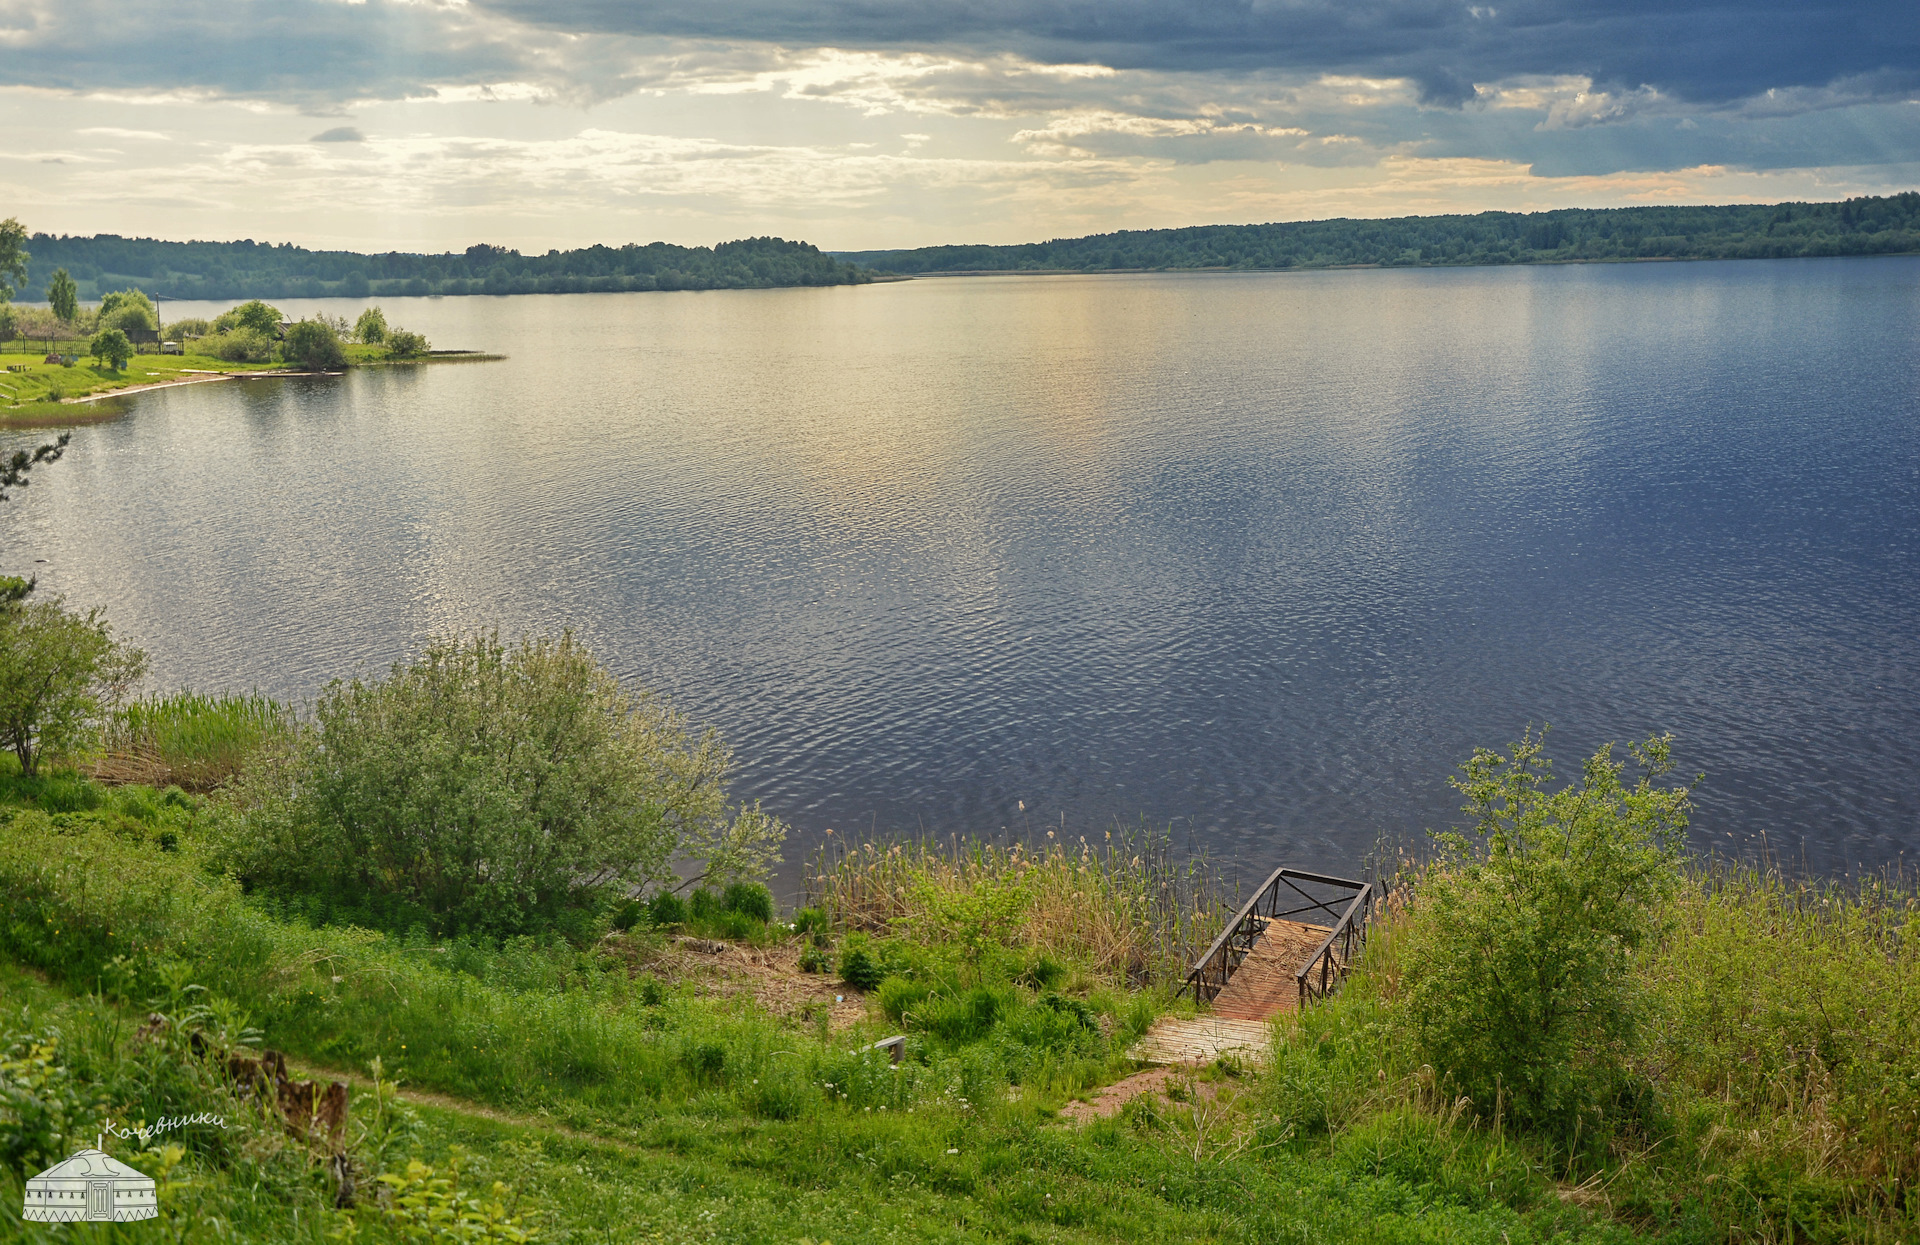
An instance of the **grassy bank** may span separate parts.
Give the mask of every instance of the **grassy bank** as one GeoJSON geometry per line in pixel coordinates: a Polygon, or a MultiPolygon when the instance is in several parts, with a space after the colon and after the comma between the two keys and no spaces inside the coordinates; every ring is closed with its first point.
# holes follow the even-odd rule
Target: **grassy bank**
{"type": "MultiPolygon", "coordinates": [[[[440,943],[286,920],[205,871],[197,851],[211,813],[202,802],[122,788],[116,806],[58,814],[21,808],[0,829],[0,953],[19,970],[4,978],[16,1030],[90,1032],[73,1076],[111,1091],[113,1068],[153,1059],[131,1036],[148,1010],[179,1011],[185,999],[318,1066],[362,1069],[376,1056],[412,1083],[473,1105],[426,1111],[406,1154],[443,1167],[457,1142],[517,1194],[546,1239],[604,1239],[608,1222],[635,1225],[629,1239],[698,1240],[1486,1240],[1604,1239],[1617,1232],[1535,1190],[1524,1210],[1474,1188],[1419,1189],[1378,1171],[1366,1155],[1305,1140],[1257,1103],[1261,1081],[1211,1072],[1186,1100],[1144,1099],[1117,1118],[1072,1128],[1055,1114],[1072,1096],[1128,1070],[1123,1046],[1166,1000],[1152,989],[1130,991],[1065,945],[1002,945],[997,967],[956,939],[889,928],[828,938],[835,956],[863,946],[929,997],[995,998],[996,1016],[951,1028],[910,1008],[902,1026],[872,994],[863,1017],[843,1028],[819,1013],[779,1016],[751,996],[727,997],[646,966],[676,931],[642,926],[581,948],[564,942],[440,943]],[[901,1026],[909,1032],[908,1058],[897,1068],[870,1043],[901,1026]],[[1058,956],[1069,980],[1020,985],[1045,956],[1058,956]],[[482,1108],[513,1113],[518,1122],[487,1118],[482,1108]]],[[[339,1226],[318,1164],[282,1154],[271,1180],[246,1156],[203,1147],[186,1152],[174,1226],[186,1240],[215,1238],[214,1218],[249,1224],[247,1239],[312,1239],[339,1226]],[[297,1233],[289,1220],[293,1204],[312,1208],[297,1233]]],[[[780,925],[759,936],[767,947],[799,936],[780,925]]],[[[184,1089],[165,1112],[189,1108],[184,1089]]]]}
{"type": "MultiPolygon", "coordinates": [[[[611,908],[585,936],[442,939],[333,924],[294,898],[247,894],[217,871],[230,806],[176,789],[101,784],[70,773],[8,780],[0,795],[0,1009],[11,1054],[0,1076],[1,1215],[19,1202],[7,1189],[100,1120],[216,1112],[245,1126],[140,1151],[140,1162],[169,1170],[169,1240],[420,1239],[389,1212],[428,1189],[555,1241],[618,1240],[1446,1241],[1893,1242],[1920,1236],[1914,1186],[1920,1123],[1920,960],[1905,932],[1920,895],[1898,876],[1845,884],[1790,880],[1777,869],[1676,861],[1618,997],[1640,1023],[1566,1056],[1593,1091],[1571,1115],[1528,1104],[1516,1079],[1476,1100],[1460,1071],[1435,1064],[1420,1007],[1437,897],[1492,867],[1469,855],[1408,868],[1342,994],[1276,1026],[1270,1064],[1197,1067],[1103,1117],[1064,1108],[1135,1072],[1126,1049],[1173,1001],[1184,955],[1214,932],[1225,896],[1208,868],[1150,835],[1034,846],[863,842],[815,859],[810,908],[782,916],[752,887],[611,908]],[[348,1156],[369,1196],[344,1212],[321,1152],[289,1139],[221,1074],[223,1054],[257,1042],[358,1078],[348,1156]],[[422,1095],[407,1106],[369,1081],[374,1062],[422,1095]],[[873,1043],[898,1032],[907,1040],[898,1066],[873,1043]]],[[[239,699],[157,702],[134,716],[173,757],[216,756],[275,716],[239,699]]]]}

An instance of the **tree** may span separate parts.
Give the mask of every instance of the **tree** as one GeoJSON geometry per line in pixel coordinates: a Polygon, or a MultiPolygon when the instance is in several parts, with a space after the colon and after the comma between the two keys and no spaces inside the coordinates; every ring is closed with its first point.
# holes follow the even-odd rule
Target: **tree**
{"type": "Polygon", "coordinates": [[[699,857],[718,881],[762,871],[786,828],[754,807],[728,812],[723,787],[732,756],[711,730],[696,738],[672,707],[646,693],[630,694],[568,634],[503,645],[495,633],[435,642],[415,662],[395,664],[386,678],[330,684],[285,755],[252,767],[236,791],[244,814],[229,828],[228,863],[243,880],[283,891],[320,891],[380,914],[383,921],[500,936],[577,923],[612,896],[674,879],[676,861],[699,857]]]}
{"type": "Polygon", "coordinates": [[[25,229],[16,218],[10,217],[0,222],[0,303],[10,302],[18,291],[26,284],[30,254],[25,248],[27,237],[25,229]]]}
{"type": "Polygon", "coordinates": [[[0,501],[8,500],[11,489],[25,487],[30,483],[28,476],[34,467],[58,461],[71,439],[71,432],[61,433],[55,442],[44,444],[32,451],[16,450],[9,456],[0,460],[0,501]]]}
{"type": "Polygon", "coordinates": [[[423,335],[399,328],[389,331],[386,342],[390,356],[398,358],[411,358],[427,353],[430,344],[423,335]]]}
{"type": "Polygon", "coordinates": [[[106,329],[96,334],[91,341],[90,353],[115,370],[123,370],[134,354],[131,342],[124,330],[116,327],[106,329]]]}
{"type": "Polygon", "coordinates": [[[241,328],[264,334],[269,337],[277,335],[283,316],[279,309],[255,299],[235,307],[217,317],[213,326],[217,331],[225,332],[241,328]]]}
{"type": "Polygon", "coordinates": [[[99,327],[143,328],[158,329],[158,319],[151,300],[141,291],[135,288],[109,292],[102,296],[98,309],[99,327]]]}
{"type": "Polygon", "coordinates": [[[283,349],[286,359],[312,370],[327,370],[341,368],[345,362],[345,354],[339,339],[332,326],[320,320],[303,320],[288,327],[283,349]]]}
{"type": "Polygon", "coordinates": [[[72,322],[78,314],[78,296],[76,284],[65,268],[55,270],[49,280],[48,295],[50,306],[56,317],[63,322],[72,322]]]}
{"type": "Polygon", "coordinates": [[[67,610],[61,598],[31,604],[13,603],[0,610],[0,744],[15,753],[24,775],[34,776],[46,756],[59,755],[82,740],[90,724],[144,674],[147,660],[142,650],[115,641],[100,608],[81,614],[67,610]]]}
{"type": "Polygon", "coordinates": [[[365,309],[359,316],[354,327],[354,335],[361,344],[375,345],[383,343],[388,336],[388,326],[382,310],[378,305],[365,309]]]}
{"type": "Polygon", "coordinates": [[[1644,775],[1634,787],[1624,786],[1609,744],[1586,761],[1580,783],[1551,791],[1551,764],[1542,754],[1545,736],[1529,733],[1506,757],[1478,748],[1452,784],[1466,796],[1471,832],[1436,836],[1441,856],[1417,882],[1405,943],[1400,949],[1405,1013],[1421,1056],[1485,1117],[1496,1113],[1593,1137],[1600,1112],[1621,1094],[1643,1014],[1633,961],[1661,930],[1663,904],[1679,883],[1678,857],[1690,807],[1687,787],[1654,787],[1652,779],[1671,770],[1668,735],[1629,746],[1644,775]]]}

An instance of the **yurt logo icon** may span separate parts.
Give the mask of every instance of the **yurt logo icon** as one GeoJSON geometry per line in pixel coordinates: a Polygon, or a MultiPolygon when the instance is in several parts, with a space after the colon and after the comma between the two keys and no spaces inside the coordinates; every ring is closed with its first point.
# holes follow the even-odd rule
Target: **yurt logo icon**
{"type": "Polygon", "coordinates": [[[95,1148],[83,1149],[26,1182],[23,1218],[30,1221],[55,1222],[98,1221],[125,1222],[158,1217],[155,1180],[95,1148]]]}

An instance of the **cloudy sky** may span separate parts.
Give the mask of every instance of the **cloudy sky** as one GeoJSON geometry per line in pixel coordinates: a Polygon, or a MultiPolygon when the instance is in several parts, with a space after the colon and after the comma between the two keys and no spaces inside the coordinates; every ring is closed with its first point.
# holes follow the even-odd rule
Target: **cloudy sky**
{"type": "Polygon", "coordinates": [[[483,240],[528,250],[659,239],[692,244],[772,232],[840,249],[1066,236],[1117,228],[1543,207],[1834,198],[1920,186],[1920,23],[1912,0],[958,0],[457,0],[0,0],[0,213],[49,232],[285,240],[325,247],[444,250],[483,240]]]}

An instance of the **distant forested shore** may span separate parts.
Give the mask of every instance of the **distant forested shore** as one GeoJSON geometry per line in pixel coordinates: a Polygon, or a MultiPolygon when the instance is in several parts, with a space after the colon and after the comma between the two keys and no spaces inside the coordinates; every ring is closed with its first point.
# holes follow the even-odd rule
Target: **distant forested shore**
{"type": "Polygon", "coordinates": [[[1128,231],[1018,245],[947,245],[912,249],[834,253],[841,259],[893,273],[1047,270],[1088,271],[1225,268],[1251,270],[1351,266],[1418,266],[1666,259],[1716,259],[1870,255],[1920,252],[1920,192],[1825,203],[1655,207],[1358,219],[1128,231]]]}
{"type": "Polygon", "coordinates": [[[175,242],[107,234],[85,237],[37,233],[27,240],[29,271],[20,299],[44,302],[51,274],[64,267],[77,283],[79,299],[96,299],[111,290],[134,285],[165,299],[233,300],[271,298],[600,292],[844,285],[868,282],[873,275],[805,243],[766,236],[727,242],[708,248],[666,244],[595,246],[534,256],[486,243],[469,247],[462,253],[431,254],[322,251],[249,240],[175,242]]]}

